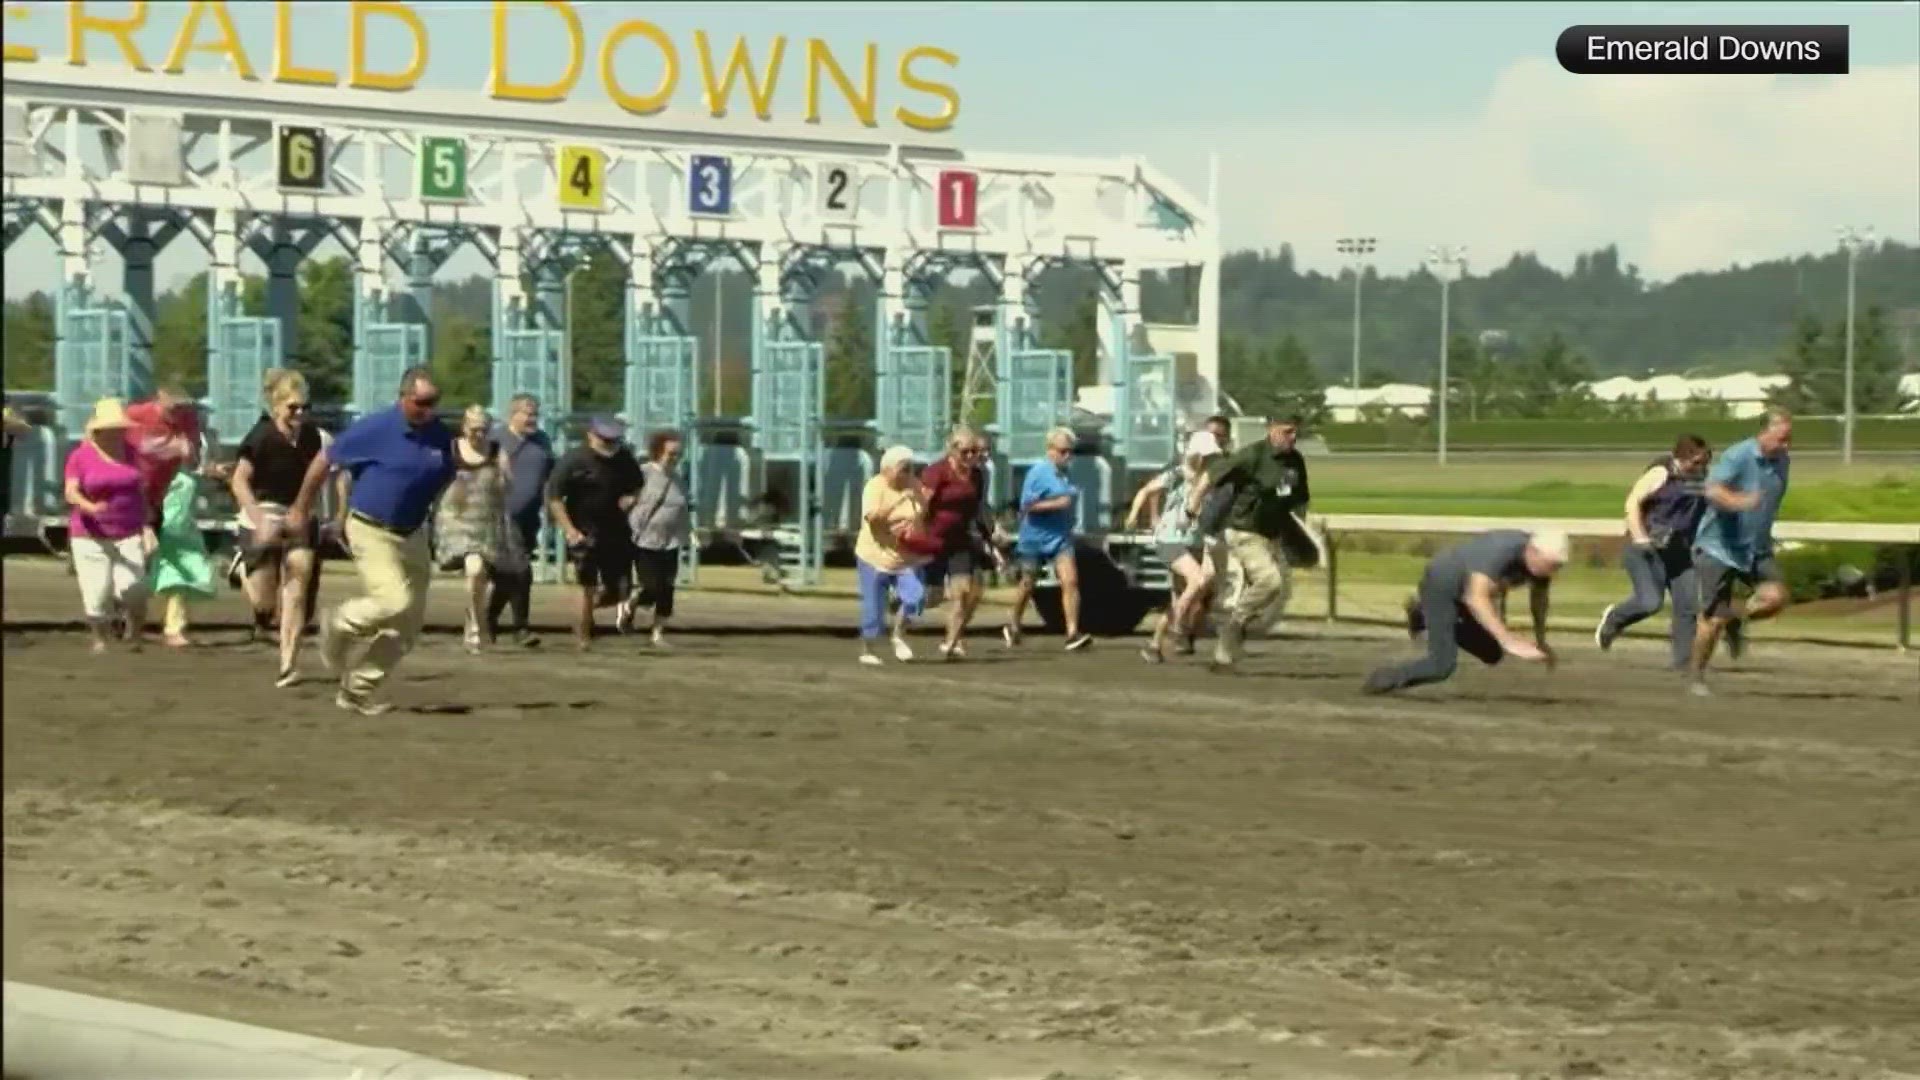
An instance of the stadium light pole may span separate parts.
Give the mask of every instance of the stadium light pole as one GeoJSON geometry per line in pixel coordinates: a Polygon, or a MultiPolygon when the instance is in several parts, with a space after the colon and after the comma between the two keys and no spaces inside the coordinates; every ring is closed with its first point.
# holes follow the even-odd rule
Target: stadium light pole
{"type": "Polygon", "coordinates": [[[1441,245],[1428,248],[1425,267],[1439,280],[1441,287],[1441,305],[1437,424],[1437,464],[1443,467],[1447,464],[1448,418],[1449,300],[1451,283],[1463,274],[1465,263],[1465,247],[1457,245],[1441,245]]]}
{"type": "Polygon", "coordinates": [[[1360,388],[1361,346],[1362,325],[1361,320],[1361,296],[1365,259],[1375,250],[1377,241],[1375,237],[1349,237],[1337,239],[1336,250],[1347,257],[1354,272],[1354,293],[1351,388],[1355,396],[1355,405],[1357,409],[1360,388]]]}
{"type": "Polygon", "coordinates": [[[1844,358],[1842,456],[1845,466],[1853,463],[1856,414],[1855,401],[1855,318],[1857,263],[1860,250],[1871,242],[1872,227],[1845,226],[1838,229],[1839,242],[1847,257],[1846,316],[1844,358]]]}

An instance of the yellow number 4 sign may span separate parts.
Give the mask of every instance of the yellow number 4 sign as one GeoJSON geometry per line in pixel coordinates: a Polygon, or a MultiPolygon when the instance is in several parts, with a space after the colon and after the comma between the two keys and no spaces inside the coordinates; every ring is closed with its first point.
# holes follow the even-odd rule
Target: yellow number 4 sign
{"type": "Polygon", "coordinates": [[[605,210],[606,155],[601,151],[592,147],[562,146],[559,153],[558,202],[563,209],[599,212],[605,210]]]}

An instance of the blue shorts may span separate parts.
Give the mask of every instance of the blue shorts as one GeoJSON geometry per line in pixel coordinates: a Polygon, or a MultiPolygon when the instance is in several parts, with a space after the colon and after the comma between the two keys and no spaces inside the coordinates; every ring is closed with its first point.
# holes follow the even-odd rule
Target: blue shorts
{"type": "Polygon", "coordinates": [[[1038,569],[1052,563],[1062,555],[1073,551],[1073,541],[1071,537],[1033,536],[1022,536],[1017,541],[1014,553],[1015,561],[1023,566],[1038,569]]]}

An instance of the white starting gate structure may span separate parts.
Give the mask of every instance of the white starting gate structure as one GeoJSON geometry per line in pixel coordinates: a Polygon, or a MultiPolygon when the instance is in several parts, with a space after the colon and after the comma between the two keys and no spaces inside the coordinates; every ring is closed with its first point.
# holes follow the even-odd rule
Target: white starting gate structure
{"type": "Polygon", "coordinates": [[[808,339],[807,310],[822,272],[853,260],[878,281],[875,345],[877,440],[937,454],[952,415],[949,350],[927,340],[927,300],[947,274],[975,272],[994,284],[993,351],[997,487],[1004,493],[1015,469],[1040,459],[1043,431],[1071,418],[1071,354],[1038,347],[1031,288],[1042,270],[1067,263],[1094,268],[1099,276],[1101,372],[1115,402],[1097,491],[1110,492],[1114,473],[1171,459],[1182,424],[1215,408],[1219,233],[1215,211],[1141,159],[987,153],[892,141],[864,129],[711,121],[640,122],[611,106],[533,104],[436,91],[385,92],[38,63],[8,65],[5,87],[5,243],[38,226],[54,235],[60,258],[55,396],[66,432],[77,433],[96,396],[140,396],[152,386],[153,257],[184,232],[209,250],[207,401],[216,438],[235,441],[255,418],[262,375],[292,344],[298,262],[328,237],[355,253],[353,409],[364,411],[390,402],[400,372],[430,355],[426,295],[433,272],[455,251],[471,245],[493,265],[493,407],[530,392],[557,415],[571,411],[570,355],[562,296],[566,274],[588,250],[609,252],[629,269],[624,417],[635,426],[688,431],[687,479],[706,525],[725,513],[709,488],[712,477],[786,462],[799,476],[795,518],[779,531],[789,581],[815,581],[824,545],[826,462],[821,429],[822,345],[808,339]],[[693,278],[718,259],[756,275],[752,394],[745,448],[700,446],[700,374],[688,308],[693,278]],[[1192,371],[1148,349],[1139,296],[1142,270],[1199,267],[1192,371]],[[266,319],[241,314],[237,261],[247,249],[268,267],[266,319]],[[92,242],[112,244],[126,265],[120,298],[104,299],[87,257],[92,242]]]}

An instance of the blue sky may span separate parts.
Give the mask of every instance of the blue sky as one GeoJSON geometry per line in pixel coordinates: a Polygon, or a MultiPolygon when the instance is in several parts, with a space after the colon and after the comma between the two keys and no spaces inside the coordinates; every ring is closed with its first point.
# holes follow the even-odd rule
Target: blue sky
{"type": "MultiPolygon", "coordinates": [[[[1335,268],[1334,238],[1354,232],[1380,236],[1379,264],[1404,269],[1431,243],[1466,243],[1472,263],[1485,267],[1527,249],[1562,267],[1579,251],[1612,242],[1654,278],[1831,246],[1837,224],[1873,224],[1880,235],[1920,242],[1920,4],[1077,4],[580,4],[589,64],[574,98],[602,101],[594,61],[600,36],[628,17],[657,22],[680,47],[683,69],[672,112],[699,112],[693,30],[705,30],[724,46],[743,33],[760,57],[774,33],[791,38],[777,114],[797,117],[803,39],[822,37],[847,61],[869,40],[880,45],[882,85],[890,90],[893,59],[912,44],[940,45],[961,57],[953,80],[963,99],[956,139],[978,149],[1141,154],[1201,190],[1209,150],[1223,156],[1222,208],[1229,247],[1294,246],[1303,266],[1335,268]],[[1844,22],[1852,26],[1850,76],[1576,76],[1560,71],[1551,54],[1560,30],[1581,22],[1744,23],[1844,22]]],[[[414,3],[431,34],[431,62],[423,85],[481,93],[487,79],[490,3],[414,3]]],[[[346,4],[297,4],[297,52],[302,61],[337,67],[346,55],[346,4]]],[[[512,17],[515,75],[557,74],[565,41],[558,18],[538,11],[512,17]]],[[[65,4],[27,3],[28,17],[6,20],[7,40],[64,54],[65,4]]],[[[272,6],[263,2],[231,5],[255,66],[266,67],[272,44],[272,6]]],[[[186,5],[155,2],[140,45],[157,65],[186,5]]],[[[376,19],[375,67],[404,63],[405,34],[376,19]]],[[[643,89],[658,72],[643,48],[632,48],[632,86],[643,89]]],[[[15,265],[37,259],[8,259],[7,292],[16,293],[15,265]]],[[[127,5],[89,4],[106,15],[127,5]]]]}

